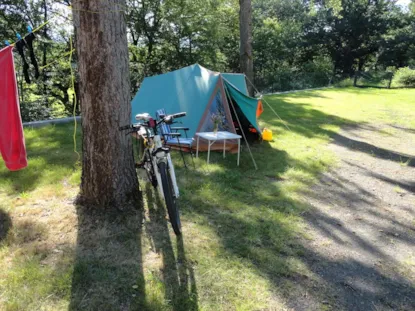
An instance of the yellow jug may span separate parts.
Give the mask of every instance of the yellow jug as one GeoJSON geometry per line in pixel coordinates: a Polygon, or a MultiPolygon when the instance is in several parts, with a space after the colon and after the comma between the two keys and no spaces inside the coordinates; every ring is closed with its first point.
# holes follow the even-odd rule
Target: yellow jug
{"type": "Polygon", "coordinates": [[[273,140],[273,136],[272,131],[266,128],[264,128],[262,135],[263,140],[267,141],[271,141],[273,140]]]}

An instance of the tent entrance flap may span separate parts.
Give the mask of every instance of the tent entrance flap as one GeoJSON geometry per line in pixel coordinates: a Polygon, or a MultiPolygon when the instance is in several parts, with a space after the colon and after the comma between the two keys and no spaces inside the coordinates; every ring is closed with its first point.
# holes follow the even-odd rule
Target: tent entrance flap
{"type": "Polygon", "coordinates": [[[226,101],[226,94],[223,93],[219,86],[215,91],[215,93],[210,103],[207,107],[197,131],[200,132],[212,132],[215,127],[215,122],[217,125],[217,130],[222,131],[234,132],[231,116],[230,112],[227,106],[225,105],[226,101]]]}
{"type": "Polygon", "coordinates": [[[258,124],[257,119],[258,106],[260,105],[258,99],[253,98],[249,97],[238,90],[231,84],[225,80],[225,85],[228,96],[228,101],[234,103],[235,111],[234,113],[232,110],[232,117],[235,125],[236,120],[235,112],[239,115],[238,116],[242,127],[239,131],[244,130],[244,133],[253,140],[257,139],[261,134],[261,130],[258,124]]]}

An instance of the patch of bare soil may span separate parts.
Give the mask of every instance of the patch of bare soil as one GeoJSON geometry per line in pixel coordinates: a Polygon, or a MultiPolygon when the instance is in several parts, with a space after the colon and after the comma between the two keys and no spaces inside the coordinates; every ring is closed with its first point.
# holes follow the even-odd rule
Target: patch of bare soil
{"type": "Polygon", "coordinates": [[[304,215],[307,225],[308,240],[302,241],[306,250],[305,262],[316,277],[305,281],[299,287],[307,289],[311,294],[297,295],[291,306],[295,310],[327,309],[332,310],[415,310],[415,130],[392,125],[365,125],[357,127],[344,128],[341,132],[333,137],[330,147],[340,160],[339,166],[323,175],[318,183],[303,196],[313,208],[304,215]]]}

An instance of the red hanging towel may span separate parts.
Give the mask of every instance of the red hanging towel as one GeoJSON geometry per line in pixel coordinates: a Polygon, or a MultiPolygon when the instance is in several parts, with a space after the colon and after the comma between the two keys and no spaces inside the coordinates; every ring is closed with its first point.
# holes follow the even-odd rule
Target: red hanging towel
{"type": "Polygon", "coordinates": [[[10,46],[0,50],[0,152],[5,162],[7,168],[12,171],[23,169],[27,166],[27,160],[22,123],[20,114],[19,99],[14,65],[13,52],[13,47],[10,46]]]}

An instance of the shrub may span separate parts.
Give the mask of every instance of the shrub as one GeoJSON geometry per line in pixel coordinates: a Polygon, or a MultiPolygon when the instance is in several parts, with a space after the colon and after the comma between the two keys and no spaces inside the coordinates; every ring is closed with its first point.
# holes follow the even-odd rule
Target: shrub
{"type": "Polygon", "coordinates": [[[35,101],[29,102],[31,101],[22,102],[21,105],[21,115],[23,122],[27,122],[34,121],[50,119],[51,115],[51,109],[46,107],[45,103],[44,102],[39,100],[40,101],[35,101]]]}
{"type": "Polygon", "coordinates": [[[394,79],[395,84],[400,86],[407,87],[415,87],[415,70],[408,68],[410,67],[406,67],[404,68],[400,68],[396,73],[394,79]]]}
{"type": "Polygon", "coordinates": [[[334,86],[337,87],[343,88],[348,87],[352,87],[354,84],[354,80],[351,78],[342,78],[344,79],[339,78],[334,82],[334,86]]]}

